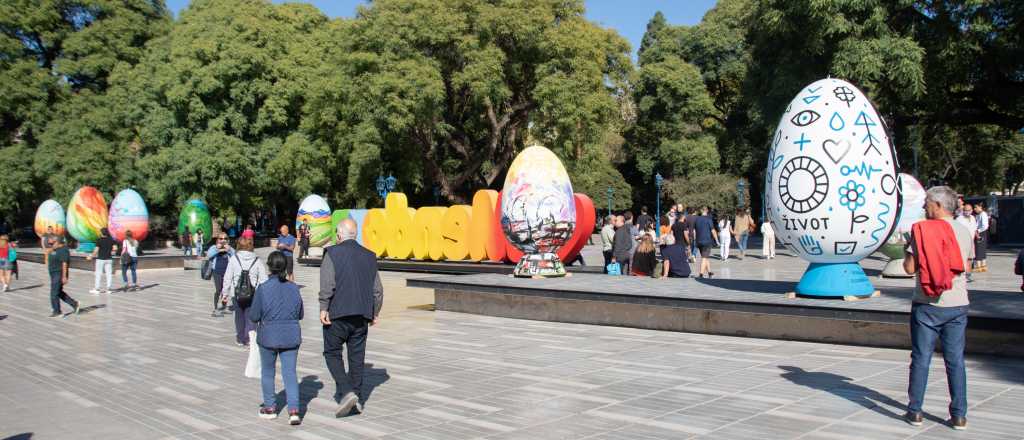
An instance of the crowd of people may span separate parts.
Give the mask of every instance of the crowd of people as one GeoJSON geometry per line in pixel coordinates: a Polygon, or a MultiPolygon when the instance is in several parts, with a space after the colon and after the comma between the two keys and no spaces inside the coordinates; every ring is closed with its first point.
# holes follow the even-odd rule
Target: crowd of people
{"type": "MultiPolygon", "coordinates": [[[[739,252],[736,258],[745,259],[750,235],[757,230],[757,224],[746,209],[738,209],[733,216],[714,215],[708,207],[688,209],[680,205],[672,205],[656,225],[644,206],[634,225],[632,212],[605,216],[600,232],[606,273],[638,276],[667,277],[689,277],[691,273],[689,263],[699,263],[698,277],[714,277],[710,263],[713,247],[718,247],[721,261],[726,261],[730,258],[732,242],[734,238],[739,252]]],[[[769,221],[763,223],[763,259],[775,258],[775,243],[774,232],[769,221]]]]}

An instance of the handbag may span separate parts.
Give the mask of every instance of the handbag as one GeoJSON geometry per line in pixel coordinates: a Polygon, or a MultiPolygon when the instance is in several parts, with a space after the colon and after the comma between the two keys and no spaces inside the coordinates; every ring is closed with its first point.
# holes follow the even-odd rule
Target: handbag
{"type": "Polygon", "coordinates": [[[656,279],[660,278],[664,269],[664,265],[663,261],[658,260],[660,261],[657,261],[651,274],[650,273],[651,278],[655,278],[656,279]]]}
{"type": "Polygon", "coordinates": [[[213,266],[210,260],[208,259],[203,261],[201,268],[201,279],[206,280],[210,280],[213,275],[213,266]]]}
{"type": "Polygon", "coordinates": [[[244,373],[245,377],[252,378],[261,378],[261,370],[260,355],[257,347],[256,338],[257,338],[255,330],[249,330],[249,353],[244,373]]]}
{"type": "Polygon", "coordinates": [[[613,263],[609,263],[606,267],[609,276],[610,275],[622,275],[621,270],[621,266],[620,264],[616,262],[611,262],[613,263]]]}

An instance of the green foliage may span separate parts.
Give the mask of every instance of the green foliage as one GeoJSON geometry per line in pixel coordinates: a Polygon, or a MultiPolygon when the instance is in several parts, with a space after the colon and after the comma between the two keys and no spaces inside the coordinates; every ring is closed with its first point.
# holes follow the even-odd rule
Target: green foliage
{"type": "Polygon", "coordinates": [[[373,196],[373,181],[379,174],[394,173],[405,192],[428,192],[436,184],[451,201],[466,200],[475,189],[500,185],[504,172],[529,135],[571,161],[586,157],[587,149],[597,146],[608,124],[618,116],[618,103],[614,95],[629,74],[628,45],[615,33],[598,27],[583,18],[582,1],[523,1],[497,4],[480,0],[381,0],[361,9],[355,20],[335,30],[336,44],[305,109],[310,118],[304,124],[314,141],[337,146],[339,168],[334,187],[340,190],[334,200],[357,204],[373,196]]]}
{"type": "MultiPolygon", "coordinates": [[[[737,176],[722,174],[710,174],[687,178],[683,178],[666,181],[664,185],[665,195],[676,203],[689,207],[702,207],[706,206],[721,213],[734,212],[739,207],[737,182],[741,179],[737,176]]],[[[749,205],[749,184],[745,188],[744,199],[745,205],[749,205]]]]}
{"type": "Polygon", "coordinates": [[[867,92],[888,124],[906,172],[916,148],[921,179],[942,178],[964,191],[981,193],[1000,188],[1015,190],[1024,177],[1024,143],[1017,131],[1024,126],[1024,2],[1005,0],[959,2],[858,0],[796,2],[781,0],[720,0],[696,27],[673,26],[659,12],[650,20],[638,54],[638,68],[631,65],[628,43],[615,32],[584,19],[584,0],[376,0],[361,7],[355,18],[330,20],[312,6],[263,0],[196,0],[173,21],[161,0],[0,0],[0,166],[8,172],[0,191],[0,205],[26,218],[45,197],[66,200],[77,187],[88,183],[111,195],[122,187],[137,187],[155,215],[175,214],[183,201],[194,196],[207,200],[218,215],[273,208],[286,215],[309,192],[324,194],[333,206],[359,207],[378,203],[374,181],[391,172],[414,201],[429,201],[436,186],[449,202],[466,201],[477,188],[498,188],[514,155],[528,145],[545,144],[563,160],[576,188],[604,206],[608,186],[614,188],[616,210],[653,200],[655,172],[668,179],[667,196],[688,205],[707,204],[726,210],[735,202],[736,175],[760,187],[770,135],[790,98],[804,85],[829,75],[849,80],[867,92]]]}

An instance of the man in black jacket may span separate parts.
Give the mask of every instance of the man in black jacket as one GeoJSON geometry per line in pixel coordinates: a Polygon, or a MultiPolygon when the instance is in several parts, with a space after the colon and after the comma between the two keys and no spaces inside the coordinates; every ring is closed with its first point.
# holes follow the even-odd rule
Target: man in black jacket
{"type": "Polygon", "coordinates": [[[320,319],[323,327],[324,356],[330,372],[336,383],[335,399],[339,401],[336,417],[362,412],[362,397],[361,393],[366,340],[369,326],[377,323],[383,300],[383,288],[377,268],[376,254],[357,243],[358,226],[352,219],[345,219],[337,227],[338,244],[327,248],[320,269],[320,319]],[[344,368],[342,352],[343,346],[347,346],[348,356],[348,374],[344,368]]]}

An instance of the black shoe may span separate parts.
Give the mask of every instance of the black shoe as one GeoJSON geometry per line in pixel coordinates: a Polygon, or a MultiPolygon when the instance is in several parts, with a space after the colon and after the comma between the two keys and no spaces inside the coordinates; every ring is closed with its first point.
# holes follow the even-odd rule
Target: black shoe
{"type": "Polygon", "coordinates": [[[916,412],[908,411],[904,416],[904,420],[909,424],[913,426],[923,426],[923,416],[921,412],[916,412]]]}
{"type": "Polygon", "coordinates": [[[955,430],[967,430],[967,421],[965,417],[951,417],[949,421],[950,426],[955,430]]]}
{"type": "Polygon", "coordinates": [[[51,317],[57,317],[62,315],[62,313],[58,312],[53,312],[48,316],[51,317]]]}

